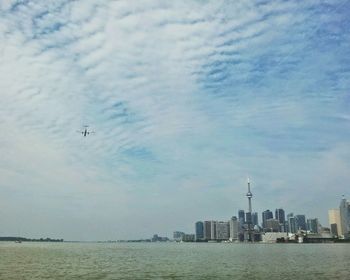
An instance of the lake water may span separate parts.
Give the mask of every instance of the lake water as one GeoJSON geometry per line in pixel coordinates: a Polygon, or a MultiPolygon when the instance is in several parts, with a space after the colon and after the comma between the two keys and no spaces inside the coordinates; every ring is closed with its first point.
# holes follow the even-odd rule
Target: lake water
{"type": "Polygon", "coordinates": [[[350,279],[350,244],[223,244],[201,243],[111,243],[107,244],[97,243],[25,243],[0,242],[0,279],[8,280],[33,279],[176,279],[318,279],[350,279]]]}

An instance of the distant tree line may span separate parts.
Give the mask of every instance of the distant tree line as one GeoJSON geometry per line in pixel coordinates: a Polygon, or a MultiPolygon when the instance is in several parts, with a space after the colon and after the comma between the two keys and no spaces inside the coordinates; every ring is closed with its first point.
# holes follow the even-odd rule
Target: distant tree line
{"type": "Polygon", "coordinates": [[[0,237],[0,241],[12,241],[17,242],[15,241],[28,242],[62,242],[65,240],[61,239],[44,238],[36,239],[32,239],[21,237],[0,237]]]}

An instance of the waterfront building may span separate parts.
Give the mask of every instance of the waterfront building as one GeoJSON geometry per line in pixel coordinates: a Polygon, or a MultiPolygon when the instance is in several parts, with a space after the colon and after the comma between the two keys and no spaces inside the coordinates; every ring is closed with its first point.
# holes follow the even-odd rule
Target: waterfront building
{"type": "Polygon", "coordinates": [[[204,238],[204,225],[202,221],[199,221],[195,223],[195,239],[198,240],[203,240],[204,238]]]}
{"type": "Polygon", "coordinates": [[[211,240],[216,240],[216,231],[217,221],[212,221],[210,222],[211,228],[211,240]]]}
{"type": "Polygon", "coordinates": [[[324,227],[320,226],[319,229],[319,235],[323,238],[331,238],[333,237],[331,233],[331,229],[327,227],[324,227]]]}
{"type": "Polygon", "coordinates": [[[271,219],[273,218],[273,214],[270,210],[266,210],[262,212],[262,226],[264,230],[266,227],[266,223],[267,219],[271,219]]]}
{"type": "Polygon", "coordinates": [[[167,237],[162,237],[157,234],[154,234],[152,238],[151,237],[151,242],[165,242],[169,241],[169,238],[167,237]]]}
{"type": "Polygon", "coordinates": [[[276,219],[271,218],[266,220],[266,228],[264,228],[264,231],[267,232],[279,232],[279,226],[280,224],[278,220],[276,219]]]}
{"type": "Polygon", "coordinates": [[[278,239],[281,240],[287,241],[288,239],[288,233],[282,232],[267,232],[263,234],[262,235],[262,242],[265,243],[276,243],[278,239]]]}
{"type": "Polygon", "coordinates": [[[330,228],[332,236],[334,237],[338,237],[339,235],[337,227],[337,224],[333,223],[334,224],[330,224],[330,228]]]}
{"type": "Polygon", "coordinates": [[[217,223],[216,221],[216,240],[229,240],[229,231],[230,229],[229,222],[218,221],[217,223]]]}
{"type": "Polygon", "coordinates": [[[230,219],[229,224],[230,228],[229,232],[230,236],[230,241],[234,241],[238,240],[239,228],[239,222],[236,216],[234,216],[230,219]]]}
{"type": "Polygon", "coordinates": [[[241,230],[244,226],[245,222],[245,211],[243,210],[239,210],[238,212],[238,216],[240,228],[241,230]]]}
{"type": "Polygon", "coordinates": [[[180,231],[174,231],[173,234],[173,239],[176,241],[181,241],[183,237],[184,234],[185,236],[185,233],[180,231]]]}
{"type": "Polygon", "coordinates": [[[287,215],[288,223],[288,232],[292,233],[296,233],[297,231],[295,218],[293,213],[291,213],[287,215]]]}
{"type": "Polygon", "coordinates": [[[257,212],[253,212],[251,216],[253,228],[254,226],[258,226],[259,225],[258,220],[258,214],[257,212]]]}
{"type": "Polygon", "coordinates": [[[346,200],[344,196],[343,197],[341,201],[339,209],[340,211],[340,220],[342,233],[342,237],[343,235],[345,239],[350,237],[350,203],[347,201],[346,200]]]}
{"type": "Polygon", "coordinates": [[[295,218],[296,229],[299,230],[304,230],[306,231],[307,229],[306,224],[306,220],[305,215],[296,215],[295,218]]]}
{"type": "Polygon", "coordinates": [[[180,241],[187,242],[194,242],[195,240],[195,235],[193,234],[185,234],[182,236],[182,240],[180,241]]]}
{"type": "Polygon", "coordinates": [[[340,209],[330,209],[328,212],[329,223],[331,228],[332,234],[336,236],[342,235],[341,223],[340,216],[340,209]]]}
{"type": "Polygon", "coordinates": [[[212,239],[211,234],[211,221],[204,221],[203,233],[204,235],[204,240],[210,240],[212,239]]]}
{"type": "Polygon", "coordinates": [[[316,218],[312,219],[307,219],[307,230],[311,233],[318,233],[318,225],[319,227],[318,219],[316,218]]]}
{"type": "Polygon", "coordinates": [[[275,220],[276,218],[279,222],[279,231],[282,232],[286,232],[285,225],[285,211],[281,208],[275,210],[275,220]]]}

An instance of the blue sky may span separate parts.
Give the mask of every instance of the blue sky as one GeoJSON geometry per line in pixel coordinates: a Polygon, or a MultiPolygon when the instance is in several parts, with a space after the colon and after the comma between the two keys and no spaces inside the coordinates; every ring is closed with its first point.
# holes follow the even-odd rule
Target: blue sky
{"type": "Polygon", "coordinates": [[[259,211],[283,207],[286,211],[318,218],[327,227],[327,210],[338,206],[342,194],[349,197],[350,165],[350,55],[350,1],[344,1],[103,1],[14,1],[0,0],[0,179],[0,235],[44,236],[88,240],[150,237],[153,233],[170,236],[173,230],[193,231],[194,221],[209,219],[226,220],[248,205],[245,197],[247,176],[252,180],[253,210],[259,211]],[[83,139],[76,131],[87,124],[97,133],[83,139]]]}

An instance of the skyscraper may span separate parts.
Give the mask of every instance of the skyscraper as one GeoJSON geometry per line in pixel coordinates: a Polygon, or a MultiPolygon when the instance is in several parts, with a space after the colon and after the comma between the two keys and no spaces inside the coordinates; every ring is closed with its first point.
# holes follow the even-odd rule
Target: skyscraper
{"type": "Polygon", "coordinates": [[[273,218],[273,214],[270,210],[266,210],[262,212],[262,226],[264,230],[266,227],[266,223],[267,219],[271,219],[273,218]]]}
{"type": "Polygon", "coordinates": [[[204,240],[209,240],[213,239],[211,237],[211,221],[204,221],[204,226],[203,230],[204,236],[204,240]]]}
{"type": "Polygon", "coordinates": [[[216,235],[216,227],[217,223],[216,221],[212,221],[210,222],[211,228],[211,240],[216,240],[217,236],[216,235]]]}
{"type": "Polygon", "coordinates": [[[332,234],[337,236],[342,235],[341,223],[340,214],[340,209],[331,209],[328,211],[329,223],[331,227],[332,233],[332,234]]]}
{"type": "Polygon", "coordinates": [[[305,230],[305,231],[307,230],[306,225],[306,220],[305,215],[297,215],[295,216],[296,230],[305,230]]]}
{"type": "Polygon", "coordinates": [[[238,213],[239,224],[240,228],[244,228],[243,227],[245,223],[245,211],[243,210],[239,210],[238,213]]]}
{"type": "Polygon", "coordinates": [[[293,213],[289,213],[287,216],[288,224],[288,232],[292,233],[296,233],[297,232],[295,218],[293,213]]]}
{"type": "Polygon", "coordinates": [[[285,232],[285,211],[281,208],[275,210],[275,220],[276,218],[279,222],[279,231],[281,232],[285,232]]]}
{"type": "Polygon", "coordinates": [[[239,226],[239,222],[236,216],[233,216],[230,220],[229,222],[230,226],[230,239],[231,241],[235,241],[238,240],[239,226]]]}
{"type": "Polygon", "coordinates": [[[340,216],[341,228],[342,232],[341,232],[345,239],[350,237],[350,203],[347,201],[346,200],[344,196],[343,197],[341,201],[339,209],[340,211],[340,216]]]}
{"type": "Polygon", "coordinates": [[[195,236],[196,240],[203,240],[204,238],[204,225],[202,221],[199,221],[195,223],[195,236]]]}
{"type": "Polygon", "coordinates": [[[230,227],[229,226],[229,222],[218,221],[217,223],[216,221],[216,239],[219,240],[228,240],[229,238],[229,231],[230,227]]]}
{"type": "Polygon", "coordinates": [[[281,225],[282,224],[285,222],[285,211],[281,208],[277,209],[275,211],[275,219],[277,219],[281,225]]]}
{"type": "Polygon", "coordinates": [[[331,233],[333,236],[334,237],[338,237],[339,235],[337,227],[337,224],[333,223],[334,224],[330,224],[330,227],[331,233]]]}
{"type": "Polygon", "coordinates": [[[251,217],[252,219],[252,223],[253,227],[257,225],[259,225],[258,220],[258,213],[257,212],[253,212],[251,217]]]}
{"type": "Polygon", "coordinates": [[[312,219],[307,219],[307,230],[311,232],[312,233],[318,233],[318,219],[316,218],[312,219]]]}
{"type": "Polygon", "coordinates": [[[266,226],[265,231],[268,232],[279,232],[279,225],[280,225],[278,220],[276,219],[271,218],[266,220],[266,226]]]}

